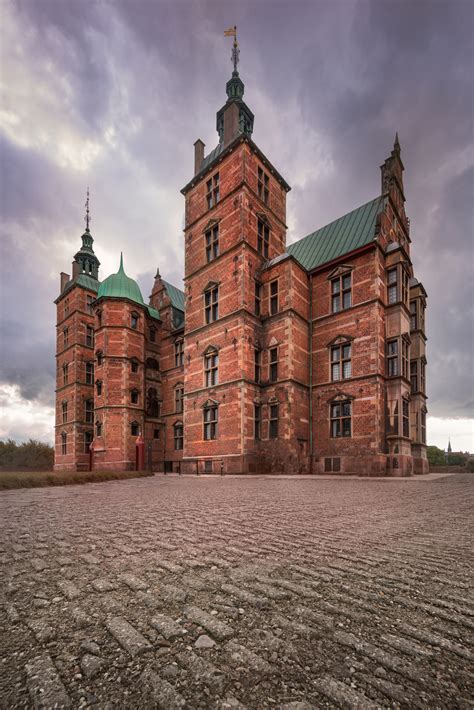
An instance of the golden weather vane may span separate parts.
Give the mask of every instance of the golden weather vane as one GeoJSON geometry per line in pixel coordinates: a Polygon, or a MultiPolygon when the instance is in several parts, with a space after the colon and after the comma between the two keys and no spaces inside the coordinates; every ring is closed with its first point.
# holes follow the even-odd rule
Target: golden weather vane
{"type": "Polygon", "coordinates": [[[238,47],[237,36],[237,26],[233,25],[235,26],[231,27],[224,31],[224,36],[233,36],[234,38],[233,47],[231,56],[231,60],[234,65],[234,71],[237,75],[237,65],[239,61],[239,57],[240,51],[238,47]]]}

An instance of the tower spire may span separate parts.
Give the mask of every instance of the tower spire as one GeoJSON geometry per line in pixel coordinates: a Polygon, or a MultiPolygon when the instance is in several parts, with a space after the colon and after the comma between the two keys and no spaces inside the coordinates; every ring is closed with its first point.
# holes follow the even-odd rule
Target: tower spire
{"type": "Polygon", "coordinates": [[[89,187],[87,187],[86,200],[85,205],[86,211],[84,219],[86,224],[86,231],[89,232],[89,227],[91,219],[90,215],[89,204],[89,198],[90,194],[89,191],[89,187]]]}
{"type": "Polygon", "coordinates": [[[239,60],[240,51],[238,46],[237,37],[237,26],[235,25],[231,27],[224,31],[224,36],[234,36],[233,48],[232,49],[231,60],[234,66],[233,76],[238,76],[238,72],[237,67],[239,60]]]}

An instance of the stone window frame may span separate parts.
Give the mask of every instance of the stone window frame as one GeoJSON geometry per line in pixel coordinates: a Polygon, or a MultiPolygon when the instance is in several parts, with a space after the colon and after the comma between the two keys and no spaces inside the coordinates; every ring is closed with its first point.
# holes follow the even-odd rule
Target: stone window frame
{"type": "Polygon", "coordinates": [[[130,400],[131,404],[139,405],[140,394],[139,390],[136,388],[132,388],[130,391],[130,400]]]}
{"type": "Polygon", "coordinates": [[[351,379],[353,375],[352,370],[353,347],[354,337],[347,335],[339,335],[328,343],[327,346],[329,353],[329,378],[331,382],[338,382],[351,379]],[[334,377],[335,365],[339,365],[339,377],[334,377]],[[349,374],[344,377],[345,365],[349,362],[349,374]],[[348,357],[344,353],[344,349],[348,347],[350,348],[348,357]],[[339,349],[339,358],[334,359],[334,356],[339,349]]]}
{"type": "Polygon", "coordinates": [[[86,328],[85,345],[88,347],[93,347],[94,345],[94,330],[92,326],[88,324],[86,324],[86,328]]]}
{"type": "Polygon", "coordinates": [[[422,444],[426,444],[426,422],[427,408],[423,405],[420,411],[420,420],[421,438],[421,442],[422,444]]]}
{"type": "Polygon", "coordinates": [[[177,382],[174,387],[174,400],[175,412],[176,414],[183,413],[184,409],[184,382],[177,382]]]}
{"type": "Polygon", "coordinates": [[[161,401],[158,395],[158,389],[155,387],[150,387],[147,389],[146,400],[146,406],[147,416],[150,418],[160,418],[161,414],[161,401]]]}
{"type": "Polygon", "coordinates": [[[258,166],[257,177],[257,193],[260,200],[267,206],[269,202],[269,195],[270,193],[269,188],[270,180],[269,175],[265,172],[261,166],[258,166]]]}
{"type": "Polygon", "coordinates": [[[94,402],[93,398],[85,398],[84,401],[84,421],[88,424],[94,424],[94,402]]]}
{"type": "Polygon", "coordinates": [[[69,327],[65,326],[63,329],[63,349],[65,349],[68,347],[69,343],[69,327]]]}
{"type": "Polygon", "coordinates": [[[69,297],[67,297],[64,302],[64,317],[67,317],[69,314],[69,297]]]}
{"type": "Polygon", "coordinates": [[[203,353],[204,386],[208,388],[216,386],[219,382],[219,348],[216,346],[210,345],[203,353]]]}
{"type": "Polygon", "coordinates": [[[139,372],[140,363],[138,359],[136,358],[131,358],[130,361],[130,369],[131,373],[136,374],[139,372]]]}
{"type": "Polygon", "coordinates": [[[184,340],[181,336],[174,341],[174,362],[176,367],[184,366],[184,340]]]}
{"type": "Polygon", "coordinates": [[[96,438],[101,438],[103,434],[103,422],[98,417],[95,422],[95,428],[96,432],[95,434],[96,438]]]}
{"type": "Polygon", "coordinates": [[[97,327],[100,328],[102,327],[102,311],[103,310],[99,309],[95,312],[97,319],[97,327]]]}
{"type": "Polygon", "coordinates": [[[353,303],[352,291],[353,287],[353,280],[352,276],[353,268],[348,266],[338,268],[329,275],[328,279],[330,283],[330,312],[334,314],[339,313],[352,307],[353,303]]]}
{"type": "Polygon", "coordinates": [[[132,420],[130,423],[130,435],[133,436],[140,436],[140,423],[136,420],[132,420]]]}
{"type": "Polygon", "coordinates": [[[262,380],[262,350],[259,346],[254,346],[254,381],[258,384],[260,384],[262,380]]]}
{"type": "Polygon", "coordinates": [[[95,383],[97,396],[102,396],[102,390],[103,384],[102,380],[97,379],[95,383]]]}
{"type": "Polygon", "coordinates": [[[67,385],[69,380],[69,363],[65,362],[62,366],[63,376],[63,386],[67,385]]]}
{"type": "Polygon", "coordinates": [[[410,381],[411,374],[410,369],[410,351],[411,337],[406,333],[386,339],[386,374],[387,378],[403,377],[405,380],[410,381]]]}
{"type": "Polygon", "coordinates": [[[68,400],[66,399],[61,402],[62,420],[62,424],[67,423],[68,419],[68,400]]]}
{"type": "Polygon", "coordinates": [[[96,300],[94,296],[87,294],[86,298],[86,302],[87,312],[92,315],[94,314],[93,305],[94,301],[96,300]]]}
{"type": "Polygon", "coordinates": [[[173,431],[174,451],[182,451],[184,447],[184,426],[182,421],[178,419],[173,425],[173,431]]]}
{"type": "Polygon", "coordinates": [[[269,282],[269,316],[276,315],[279,311],[279,278],[276,278],[269,282]]]}
{"type": "Polygon", "coordinates": [[[206,441],[217,440],[218,434],[219,403],[217,401],[209,399],[204,404],[202,407],[203,411],[203,440],[206,441]]]}
{"type": "Polygon", "coordinates": [[[408,308],[410,308],[409,297],[409,284],[410,276],[408,263],[401,261],[386,268],[386,292],[387,306],[403,303],[408,308]]]}
{"type": "Polygon", "coordinates": [[[130,314],[130,325],[131,329],[136,330],[138,330],[140,315],[137,311],[131,311],[130,314]]]}
{"type": "Polygon", "coordinates": [[[93,385],[94,383],[94,360],[90,360],[85,362],[85,384],[89,385],[93,385]]]}
{"type": "Polygon", "coordinates": [[[353,418],[354,414],[353,407],[354,396],[343,392],[338,392],[335,397],[331,398],[328,402],[329,408],[329,435],[331,439],[343,439],[352,438],[353,434],[353,418]]]}
{"type": "Polygon", "coordinates": [[[149,329],[149,341],[153,343],[157,342],[156,341],[157,330],[154,326],[150,326],[149,329]]]}
{"type": "Polygon", "coordinates": [[[97,366],[100,367],[103,365],[103,361],[104,357],[103,352],[102,350],[97,350],[95,354],[96,356],[97,366]]]}
{"type": "Polygon", "coordinates": [[[219,220],[210,220],[204,229],[204,239],[206,263],[210,263],[219,257],[219,247],[220,229],[219,220]]]}
{"type": "Polygon", "coordinates": [[[401,416],[402,420],[402,437],[409,439],[410,437],[410,395],[403,395],[402,398],[401,416]]]}
{"type": "Polygon", "coordinates": [[[209,282],[203,291],[204,311],[204,316],[205,324],[208,325],[219,320],[219,283],[215,282],[209,282]]]}
{"type": "Polygon", "coordinates": [[[219,170],[206,180],[206,201],[208,210],[215,206],[219,202],[220,198],[220,179],[219,170]]]}
{"type": "Polygon", "coordinates": [[[270,383],[274,383],[278,381],[279,373],[278,374],[279,366],[279,344],[270,345],[268,349],[268,380],[270,383]]]}
{"type": "Polygon", "coordinates": [[[67,433],[68,432],[65,431],[61,432],[61,455],[67,455],[67,433]]]}
{"type": "Polygon", "coordinates": [[[279,423],[280,405],[279,401],[275,398],[271,398],[268,402],[268,439],[279,439],[279,423]]]}
{"type": "Polygon", "coordinates": [[[269,221],[266,215],[261,213],[257,213],[257,252],[267,260],[269,256],[270,234],[271,228],[269,221]]]}

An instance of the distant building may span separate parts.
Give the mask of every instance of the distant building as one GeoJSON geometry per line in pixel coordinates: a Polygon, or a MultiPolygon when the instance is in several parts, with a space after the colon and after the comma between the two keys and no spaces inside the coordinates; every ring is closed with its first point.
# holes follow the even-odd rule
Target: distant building
{"type": "Polygon", "coordinates": [[[144,438],[146,460],[157,470],[190,472],[355,473],[369,475],[407,475],[426,472],[425,290],[412,271],[410,225],[404,209],[403,166],[398,136],[381,169],[381,191],[373,200],[286,247],[286,198],[290,186],[252,139],[254,116],[243,100],[244,85],[236,69],[226,86],[227,101],[217,113],[218,144],[206,157],[202,140],[195,143],[195,174],[182,190],[185,200],[184,252],[185,258],[184,292],[157,275],[147,304],[136,282],[127,276],[121,259],[118,272],[99,282],[99,266],[88,225],[73,263],[72,276],[62,273],[57,315],[56,470],[88,468],[89,448],[93,441],[93,467],[127,469],[135,467],[137,436],[144,438]]]}

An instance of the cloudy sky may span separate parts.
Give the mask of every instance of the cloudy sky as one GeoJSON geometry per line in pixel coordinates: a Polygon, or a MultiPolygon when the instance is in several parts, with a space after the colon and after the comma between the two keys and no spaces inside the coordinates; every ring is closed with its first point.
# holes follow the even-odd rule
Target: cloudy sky
{"type": "Polygon", "coordinates": [[[122,249],[127,273],[138,279],[146,298],[157,266],[166,278],[181,286],[183,199],[179,191],[193,175],[193,142],[200,136],[210,151],[216,144],[215,113],[225,101],[225,83],[231,74],[230,41],[222,32],[237,23],[241,50],[240,74],[246,85],[245,99],[256,116],[254,139],[293,188],[288,197],[289,243],[380,194],[379,166],[391,149],[396,129],[400,134],[415,270],[429,294],[428,345],[429,442],[445,447],[449,435],[454,449],[474,450],[473,335],[473,8],[472,1],[312,0],[0,0],[0,40],[1,276],[0,437],[53,439],[55,306],[61,270],[70,272],[71,261],[81,242],[86,186],[91,190],[92,231],[103,277],[116,270],[122,249]]]}

